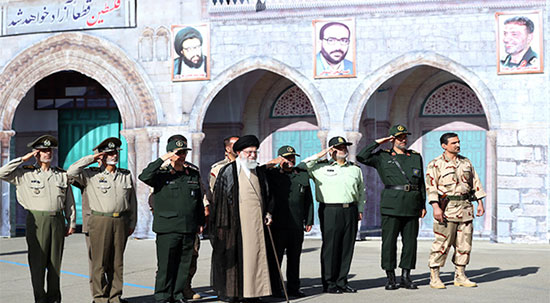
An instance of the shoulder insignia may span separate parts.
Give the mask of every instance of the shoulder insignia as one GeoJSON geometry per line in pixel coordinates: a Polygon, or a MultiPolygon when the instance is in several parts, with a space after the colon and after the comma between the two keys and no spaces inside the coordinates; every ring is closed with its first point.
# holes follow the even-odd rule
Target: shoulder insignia
{"type": "Polygon", "coordinates": [[[65,170],[60,167],[55,167],[54,169],[60,172],[66,172],[66,170],[65,170]]]}
{"type": "Polygon", "coordinates": [[[420,155],[420,153],[414,150],[409,150],[409,152],[413,154],[417,154],[420,155]]]}
{"type": "Polygon", "coordinates": [[[318,160],[317,163],[327,163],[330,161],[326,159],[322,159],[324,160],[318,160]]]}
{"type": "Polygon", "coordinates": [[[199,171],[199,168],[195,165],[194,164],[189,162],[185,162],[186,165],[188,165],[188,168],[198,171],[199,171]]]}
{"type": "Polygon", "coordinates": [[[390,153],[392,152],[388,149],[382,149],[381,151],[389,153],[390,153]]]}
{"type": "Polygon", "coordinates": [[[119,171],[126,174],[130,173],[130,170],[123,168],[119,168],[119,171]]]}
{"type": "Polygon", "coordinates": [[[102,170],[98,167],[89,167],[90,170],[95,172],[99,172],[102,170]]]}
{"type": "Polygon", "coordinates": [[[32,165],[26,165],[22,167],[25,169],[30,169],[34,170],[36,167],[32,165]]]}

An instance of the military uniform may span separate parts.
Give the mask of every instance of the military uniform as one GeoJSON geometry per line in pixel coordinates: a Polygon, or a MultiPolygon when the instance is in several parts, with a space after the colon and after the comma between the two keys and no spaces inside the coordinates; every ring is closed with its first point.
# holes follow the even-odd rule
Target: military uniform
{"type": "Polygon", "coordinates": [[[531,47],[529,47],[529,48],[522,58],[519,63],[511,63],[512,55],[508,55],[505,59],[501,61],[502,66],[512,68],[522,68],[532,66],[538,64],[538,58],[537,53],[533,51],[531,47]]]}
{"type": "Polygon", "coordinates": [[[435,240],[432,245],[429,261],[429,268],[437,268],[444,266],[450,246],[456,247],[451,261],[457,266],[461,266],[458,270],[463,271],[463,267],[469,263],[471,249],[472,247],[473,221],[475,213],[470,197],[471,192],[475,195],[475,200],[480,200],[486,196],[479,177],[470,160],[465,157],[458,155],[454,162],[443,153],[428,164],[426,175],[426,186],[429,203],[437,203],[440,195],[444,195],[450,200],[444,211],[445,222],[440,223],[434,220],[433,231],[434,229],[435,240]]]}
{"type": "MultiPolygon", "coordinates": [[[[92,273],[92,295],[95,303],[113,303],[126,302],[121,298],[123,286],[123,256],[129,233],[135,229],[137,217],[137,202],[135,189],[130,170],[118,168],[111,173],[104,167],[86,167],[95,162],[94,155],[89,155],[82,158],[70,166],[67,173],[76,186],[82,189],[83,200],[87,201],[91,214],[87,221],[87,228],[89,236],[89,253],[91,257],[92,273]]],[[[99,153],[116,151],[120,150],[121,141],[117,138],[108,138],[95,147],[94,151],[99,153]]]]}
{"type": "MultiPolygon", "coordinates": [[[[76,226],[74,200],[66,172],[57,167],[44,171],[37,165],[19,166],[24,162],[20,156],[0,168],[0,179],[8,182],[16,186],[16,194],[18,202],[28,211],[26,223],[26,239],[28,247],[28,257],[35,302],[40,303],[61,302],[60,279],[60,273],[65,234],[67,230],[67,223],[73,230],[76,226]],[[47,268],[47,292],[44,289],[46,270],[47,268]]],[[[46,135],[40,137],[28,145],[34,149],[51,148],[57,146],[57,141],[54,137],[46,135]]]]}
{"type": "MultiPolygon", "coordinates": [[[[172,299],[184,301],[184,288],[189,278],[189,271],[191,263],[195,238],[200,226],[204,225],[204,217],[203,194],[201,188],[199,170],[187,164],[182,171],[177,171],[170,165],[162,169],[163,160],[159,158],[148,165],[139,176],[139,179],[154,189],[153,193],[154,207],[153,232],[157,233],[156,245],[157,249],[157,270],[154,295],[157,302],[168,302],[172,299]]],[[[172,151],[176,148],[190,150],[184,137],[179,136],[168,144],[167,151],[172,151]]]]}
{"type": "MultiPolygon", "coordinates": [[[[359,213],[363,211],[365,200],[365,187],[361,169],[355,164],[348,161],[342,165],[333,160],[320,160],[314,155],[304,160],[309,175],[315,183],[316,199],[319,203],[319,216],[322,234],[321,266],[323,289],[329,292],[339,292],[349,288],[347,277],[350,270],[358,224],[359,213]]],[[[352,145],[341,137],[335,137],[329,140],[329,146],[335,146],[339,144],[352,145]]]]}
{"type": "MultiPolygon", "coordinates": [[[[300,288],[300,260],[304,235],[304,227],[313,225],[314,215],[313,199],[310,186],[308,173],[304,165],[299,165],[288,172],[279,167],[274,167],[267,170],[267,176],[270,187],[276,189],[273,193],[275,201],[272,229],[279,265],[282,261],[283,255],[286,250],[287,262],[287,283],[289,294],[299,294],[300,288]]],[[[278,270],[271,270],[271,275],[272,287],[275,294],[280,289],[281,283],[278,270]]],[[[278,155],[284,157],[291,155],[300,156],[295,153],[294,147],[284,146],[278,150],[278,155]]],[[[272,268],[277,264],[271,264],[272,268]]]]}

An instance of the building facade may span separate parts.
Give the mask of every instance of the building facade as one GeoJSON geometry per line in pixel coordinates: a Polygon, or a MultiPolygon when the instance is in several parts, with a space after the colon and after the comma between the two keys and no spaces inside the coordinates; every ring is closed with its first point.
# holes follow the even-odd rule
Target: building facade
{"type": "MultiPolygon", "coordinates": [[[[550,238],[550,153],[550,78],[544,68],[550,66],[545,50],[549,33],[549,2],[544,0],[509,1],[387,0],[360,1],[216,0],[152,1],[147,0],[97,1],[52,1],[46,6],[35,0],[15,1],[0,0],[2,19],[0,59],[0,154],[2,164],[27,152],[25,145],[34,136],[46,132],[59,136],[66,146],[58,151],[58,165],[65,167],[74,159],[89,153],[103,135],[116,134],[125,140],[125,163],[135,177],[151,161],[164,153],[167,138],[176,133],[184,134],[191,143],[190,161],[200,166],[203,177],[207,176],[210,165],[223,157],[222,139],[230,135],[256,134],[261,140],[261,163],[271,159],[282,144],[293,144],[303,158],[324,148],[331,136],[341,135],[354,143],[350,151],[351,158],[371,140],[386,136],[391,125],[398,123],[407,125],[412,134],[412,148],[423,154],[425,164],[442,152],[438,140],[443,131],[459,132],[465,155],[472,159],[487,191],[486,216],[476,219],[476,236],[500,242],[548,242],[550,238]],[[498,20],[501,14],[541,16],[535,24],[539,69],[504,73],[498,57],[502,27],[498,20]],[[319,46],[324,43],[315,24],[335,22],[348,24],[349,41],[341,39],[330,43],[350,46],[345,57],[355,65],[351,74],[319,77],[319,46]],[[174,31],[187,26],[201,28],[204,74],[186,79],[175,77],[174,31]],[[91,86],[105,94],[88,94],[91,86]],[[73,20],[73,26],[60,19],[62,15],[73,20]],[[81,97],[76,87],[89,87],[81,97]]],[[[382,186],[374,170],[362,166],[367,188],[367,204],[360,231],[364,235],[378,235],[380,226],[379,197],[382,186]]],[[[1,236],[15,236],[24,213],[18,207],[10,184],[2,183],[1,236]]],[[[150,190],[144,183],[136,182],[139,205],[139,219],[134,236],[140,238],[154,237],[147,199],[150,190]]],[[[431,236],[430,213],[421,226],[421,235],[431,236]]]]}

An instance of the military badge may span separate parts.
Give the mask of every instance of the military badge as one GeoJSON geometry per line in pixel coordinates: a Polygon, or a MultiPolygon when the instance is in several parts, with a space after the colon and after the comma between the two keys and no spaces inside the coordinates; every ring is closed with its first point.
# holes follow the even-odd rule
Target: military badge
{"type": "Polygon", "coordinates": [[[339,137],[338,140],[339,143],[343,143],[344,141],[345,140],[341,137],[339,137]]]}
{"type": "Polygon", "coordinates": [[[108,148],[113,149],[115,148],[115,143],[113,142],[109,142],[108,144],[108,148]]]}
{"type": "Polygon", "coordinates": [[[179,140],[177,141],[176,142],[176,146],[180,148],[183,147],[184,144],[183,141],[179,140]]]}
{"type": "Polygon", "coordinates": [[[404,129],[405,128],[401,125],[400,124],[397,128],[398,131],[403,131],[404,129]]]}
{"type": "Polygon", "coordinates": [[[418,169],[413,169],[413,175],[419,177],[420,175],[420,170],[418,169]]]}
{"type": "Polygon", "coordinates": [[[288,146],[290,147],[287,147],[287,151],[289,152],[293,152],[294,151],[292,147],[288,146]]]}
{"type": "Polygon", "coordinates": [[[43,142],[43,145],[46,147],[50,147],[51,145],[51,141],[47,139],[46,138],[43,142]]]}
{"type": "Polygon", "coordinates": [[[36,188],[34,189],[34,193],[38,195],[39,193],[40,195],[40,190],[36,188]]]}

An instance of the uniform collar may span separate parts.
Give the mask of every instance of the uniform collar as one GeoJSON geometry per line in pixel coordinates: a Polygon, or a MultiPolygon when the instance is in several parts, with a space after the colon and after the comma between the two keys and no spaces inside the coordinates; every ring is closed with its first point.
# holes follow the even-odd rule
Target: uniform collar
{"type": "Polygon", "coordinates": [[[461,158],[462,158],[459,153],[454,161],[447,157],[445,153],[445,151],[442,155],[442,159],[446,161],[447,162],[460,162],[461,158]]]}
{"type": "MultiPolygon", "coordinates": [[[[334,165],[338,165],[338,164],[334,159],[330,159],[329,161],[329,165],[334,166],[334,165]]],[[[340,166],[344,167],[342,166],[347,166],[349,165],[349,161],[346,159],[345,163],[342,165],[340,166]]]]}

